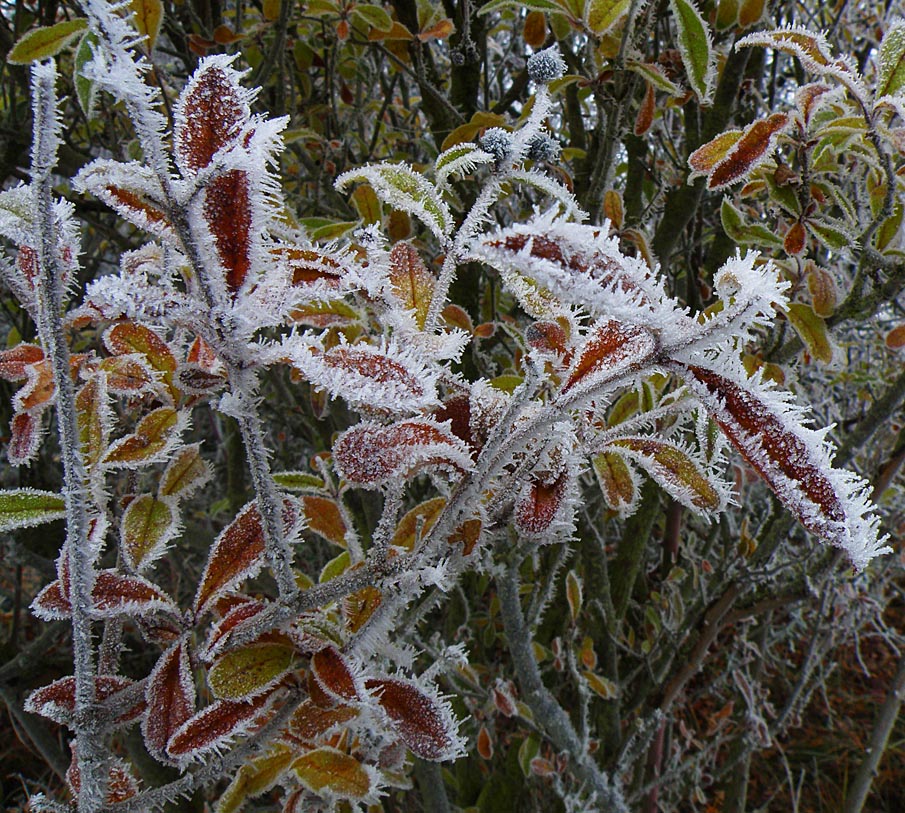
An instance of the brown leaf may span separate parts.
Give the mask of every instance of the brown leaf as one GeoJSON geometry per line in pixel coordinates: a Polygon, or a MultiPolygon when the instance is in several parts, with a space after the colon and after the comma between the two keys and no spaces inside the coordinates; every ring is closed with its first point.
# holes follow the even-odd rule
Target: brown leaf
{"type": "MultiPolygon", "coordinates": [[[[75,708],[75,677],[68,676],[36,690],[29,695],[24,705],[25,710],[31,713],[39,714],[55,722],[70,726],[75,708]]],[[[135,681],[120,676],[106,675],[98,675],[94,679],[96,701],[101,704],[123,691],[135,685],[135,681]]],[[[146,708],[144,697],[138,696],[135,703],[116,719],[116,723],[127,723],[139,717],[146,708]]]]}
{"type": "Polygon", "coordinates": [[[28,463],[34,458],[39,449],[42,436],[40,414],[34,414],[26,412],[19,412],[13,416],[11,423],[11,435],[7,451],[7,458],[10,464],[16,466],[28,463]]]}
{"type": "Polygon", "coordinates": [[[759,120],[748,126],[741,137],[733,146],[726,156],[715,165],[708,180],[708,189],[715,189],[729,185],[745,178],[761,163],[768,158],[775,136],[785,129],[789,121],[788,113],[776,113],[765,119],[759,120]]]}
{"type": "Polygon", "coordinates": [[[204,195],[203,213],[214,240],[220,260],[226,273],[225,281],[229,290],[234,296],[244,283],[251,265],[251,236],[252,212],[251,195],[247,173],[241,170],[231,170],[218,176],[207,184],[204,195]]]}
{"type": "Polygon", "coordinates": [[[321,708],[310,699],[306,699],[294,713],[288,724],[287,731],[296,740],[307,743],[316,742],[334,727],[355,718],[359,715],[359,711],[351,706],[337,706],[330,708],[321,708]]]}
{"type": "Polygon", "coordinates": [[[171,738],[167,746],[167,753],[176,759],[199,757],[208,752],[224,746],[228,741],[246,732],[267,710],[273,697],[273,692],[265,692],[249,700],[219,700],[196,714],[182,725],[171,738]]]}
{"type": "Polygon", "coordinates": [[[635,120],[633,131],[635,136],[642,136],[649,130],[653,122],[655,111],[655,95],[653,86],[647,82],[646,91],[635,120]]]}
{"type": "Polygon", "coordinates": [[[241,126],[248,120],[249,112],[242,90],[235,80],[235,72],[209,62],[205,67],[196,72],[179,101],[173,134],[175,152],[182,166],[193,173],[209,165],[214,155],[234,141],[241,126]]]}
{"type": "Polygon", "coordinates": [[[368,770],[356,758],[331,747],[325,746],[310,751],[297,759],[292,765],[292,769],[307,789],[319,794],[325,791],[341,798],[356,800],[364,798],[372,791],[372,777],[368,770]]]}
{"type": "Polygon", "coordinates": [[[130,468],[155,461],[170,445],[175,439],[179,424],[179,413],[173,407],[161,407],[145,416],[136,427],[135,432],[116,441],[111,445],[103,459],[103,463],[111,467],[121,467],[130,468]]]}
{"type": "Polygon", "coordinates": [[[311,671],[320,686],[330,697],[343,703],[347,703],[359,699],[358,692],[353,674],[345,659],[336,647],[331,645],[323,648],[314,654],[311,659],[311,671]]]}
{"type": "Polygon", "coordinates": [[[515,519],[517,527],[525,533],[536,534],[542,533],[548,529],[556,517],[565,496],[569,479],[567,473],[563,473],[555,480],[549,483],[538,480],[532,480],[525,495],[518,499],[515,509],[515,519]]]}
{"type": "Polygon", "coordinates": [[[306,530],[312,531],[318,534],[328,541],[345,549],[347,528],[336,501],[330,498],[310,495],[302,496],[304,511],[307,521],[306,530]]]}

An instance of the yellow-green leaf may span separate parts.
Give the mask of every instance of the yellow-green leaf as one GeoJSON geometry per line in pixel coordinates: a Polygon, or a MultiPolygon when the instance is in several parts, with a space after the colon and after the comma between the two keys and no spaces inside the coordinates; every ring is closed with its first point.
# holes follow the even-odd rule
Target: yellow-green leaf
{"type": "Polygon", "coordinates": [[[172,505],[155,497],[151,494],[141,494],[130,502],[123,514],[121,525],[121,541],[122,551],[130,568],[137,572],[147,567],[164,552],[165,543],[173,536],[176,529],[177,516],[172,505]]]}
{"type": "Polygon", "coordinates": [[[392,292],[405,310],[413,311],[417,328],[424,329],[436,282],[434,276],[427,268],[416,249],[408,243],[400,242],[394,245],[389,254],[389,281],[392,292]]]}
{"type": "Polygon", "coordinates": [[[566,594],[571,616],[572,622],[575,623],[581,610],[582,602],[582,588],[581,581],[572,569],[567,573],[566,580],[566,594]]]}
{"type": "Polygon", "coordinates": [[[230,784],[218,800],[216,813],[238,813],[248,798],[261,794],[273,787],[280,778],[289,768],[296,753],[290,746],[278,743],[273,745],[266,755],[256,758],[249,764],[243,765],[230,784]]]}
{"type": "Polygon", "coordinates": [[[201,456],[198,443],[184,447],[178,452],[168,464],[161,479],[159,490],[160,496],[184,498],[193,492],[205,482],[210,475],[210,471],[208,466],[201,456]]]}
{"type": "Polygon", "coordinates": [[[581,672],[588,684],[589,688],[602,698],[607,700],[616,698],[618,695],[618,687],[614,682],[599,675],[589,670],[581,672]]]}
{"type": "Polygon", "coordinates": [[[878,56],[878,71],[876,97],[891,96],[905,88],[905,21],[897,19],[889,28],[884,35],[880,45],[878,56]]]}
{"type": "Polygon", "coordinates": [[[369,794],[373,786],[371,773],[355,758],[332,747],[320,747],[305,754],[292,763],[292,769],[307,788],[317,794],[325,790],[339,797],[355,800],[361,799],[369,794]]]}
{"type": "Polygon", "coordinates": [[[446,504],[445,498],[439,497],[422,503],[407,512],[397,525],[391,544],[410,551],[414,549],[419,525],[422,538],[427,535],[436,522],[442,510],[446,504]]]}
{"type": "Polygon", "coordinates": [[[7,62],[11,64],[22,65],[56,56],[61,51],[87,28],[87,20],[83,18],[77,18],[72,20],[64,21],[51,26],[41,27],[30,31],[20,38],[7,56],[7,62]]]}
{"type": "Polygon", "coordinates": [[[595,472],[605,500],[608,506],[624,515],[629,514],[637,501],[637,484],[629,465],[621,455],[615,452],[608,451],[595,456],[592,461],[595,472]]]}
{"type": "Polygon", "coordinates": [[[365,224],[379,223],[382,215],[381,205],[377,196],[372,187],[368,184],[362,184],[352,191],[351,197],[353,205],[361,218],[365,224]]]}
{"type": "Polygon", "coordinates": [[[591,31],[598,35],[605,34],[624,18],[628,11],[630,4],[630,0],[589,0],[585,12],[587,24],[591,31]]]}
{"type": "Polygon", "coordinates": [[[319,577],[319,582],[324,583],[329,581],[345,572],[351,564],[351,558],[349,552],[345,550],[325,565],[319,577]]]}
{"type": "Polygon", "coordinates": [[[208,682],[216,698],[237,700],[254,695],[270,685],[289,670],[292,663],[294,649],[289,645],[277,643],[253,644],[252,645],[228,652],[219,658],[208,673],[208,682]]]}
{"type": "Polygon", "coordinates": [[[133,434],[121,438],[111,446],[103,462],[108,465],[128,467],[155,461],[167,448],[172,441],[179,422],[179,413],[171,407],[162,407],[151,412],[140,421],[133,434]]]}

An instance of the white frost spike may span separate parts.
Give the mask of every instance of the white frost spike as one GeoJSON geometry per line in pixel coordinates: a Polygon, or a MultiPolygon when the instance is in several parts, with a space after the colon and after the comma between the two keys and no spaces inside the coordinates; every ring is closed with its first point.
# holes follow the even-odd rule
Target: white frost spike
{"type": "Polygon", "coordinates": [[[283,350],[288,349],[291,362],[312,384],[327,391],[333,397],[341,397],[353,406],[385,411],[395,414],[417,413],[437,404],[437,373],[412,351],[402,349],[392,342],[377,346],[362,344],[351,345],[344,343],[326,350],[318,341],[297,337],[283,341],[283,350]]]}

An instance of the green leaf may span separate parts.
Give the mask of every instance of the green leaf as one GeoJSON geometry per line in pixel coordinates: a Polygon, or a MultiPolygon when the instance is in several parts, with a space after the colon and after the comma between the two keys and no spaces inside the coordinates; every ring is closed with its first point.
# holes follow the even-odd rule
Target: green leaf
{"type": "Polygon", "coordinates": [[[634,60],[627,60],[626,64],[626,68],[638,74],[648,81],[656,90],[660,90],[674,97],[679,97],[683,95],[682,89],[668,78],[657,64],[641,62],[634,60]]]}
{"type": "Polygon", "coordinates": [[[393,20],[387,11],[383,8],[379,6],[370,4],[362,4],[353,6],[352,15],[359,17],[368,25],[381,31],[388,32],[393,28],[393,20]]]}
{"type": "Polygon", "coordinates": [[[65,517],[65,503],[63,497],[56,493],[25,488],[0,492],[0,532],[31,527],[65,517]]]}
{"type": "Polygon", "coordinates": [[[846,229],[839,224],[833,223],[826,220],[808,220],[806,223],[808,229],[826,246],[831,249],[839,250],[856,246],[856,240],[846,229]]]}
{"type": "Polygon", "coordinates": [[[893,95],[905,88],[905,21],[899,19],[886,32],[880,44],[878,56],[878,72],[876,94],[876,98],[893,95]]]}
{"type": "Polygon", "coordinates": [[[589,0],[586,7],[585,15],[588,26],[596,35],[603,35],[610,31],[628,12],[630,5],[630,0],[589,0]]]}
{"type": "Polygon", "coordinates": [[[691,0],[670,0],[669,4],[676,22],[679,48],[690,86],[701,103],[708,103],[712,93],[715,74],[714,65],[715,58],[709,29],[691,0]]]}
{"type": "Polygon", "coordinates": [[[149,494],[141,494],[130,502],[123,515],[121,523],[121,543],[123,553],[131,569],[137,572],[145,568],[165,552],[166,542],[173,537],[177,529],[177,515],[172,505],[149,494]]]}
{"type": "Polygon", "coordinates": [[[810,355],[815,359],[825,364],[831,363],[833,357],[833,348],[829,338],[825,321],[815,313],[814,309],[808,304],[795,302],[787,306],[789,320],[805,345],[810,355]]]}
{"type": "Polygon", "coordinates": [[[319,492],[323,490],[325,483],[320,477],[300,471],[285,471],[273,473],[273,479],[277,486],[284,490],[298,492],[319,492]]]}
{"type": "Polygon", "coordinates": [[[742,213],[732,205],[728,198],[724,198],[720,212],[722,225],[725,233],[734,243],[741,245],[770,246],[782,246],[782,239],[775,233],[767,227],[759,223],[749,223],[742,213]]]}
{"type": "Polygon", "coordinates": [[[382,214],[380,201],[371,186],[367,184],[362,184],[353,191],[351,196],[353,205],[364,223],[369,224],[380,223],[382,214]]]}
{"type": "Polygon", "coordinates": [[[85,66],[92,58],[92,48],[99,42],[94,32],[88,32],[83,35],[75,54],[73,68],[73,81],[79,103],[87,118],[91,120],[94,116],[96,96],[96,84],[82,74],[85,66]]]}
{"type": "Polygon", "coordinates": [[[83,18],[77,18],[72,20],[64,21],[51,26],[33,29],[20,38],[8,55],[6,60],[11,64],[24,65],[36,61],[51,58],[59,53],[83,31],[87,28],[87,20],[83,18]]]}
{"type": "Polygon", "coordinates": [[[567,11],[560,3],[554,2],[554,0],[493,0],[480,8],[478,12],[479,15],[484,15],[509,7],[547,12],[556,12],[563,13],[567,11]]]}

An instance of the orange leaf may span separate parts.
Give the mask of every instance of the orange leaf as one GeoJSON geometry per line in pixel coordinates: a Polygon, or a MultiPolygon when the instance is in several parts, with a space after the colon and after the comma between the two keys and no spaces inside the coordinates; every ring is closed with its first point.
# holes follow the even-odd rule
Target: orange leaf
{"type": "Polygon", "coordinates": [[[516,524],[521,531],[532,534],[542,533],[548,529],[556,517],[565,496],[569,479],[567,473],[562,473],[553,483],[547,483],[536,480],[532,480],[525,494],[520,497],[516,504],[515,513],[516,524]]]}
{"type": "MultiPolygon", "coordinates": [[[[36,690],[29,695],[24,706],[26,711],[41,715],[60,724],[69,725],[73,722],[73,715],[75,708],[75,677],[68,676],[36,690]]],[[[112,697],[134,685],[135,681],[121,676],[99,675],[94,678],[95,696],[98,703],[103,703],[112,697]]],[[[117,719],[117,723],[124,723],[132,721],[142,714],[146,707],[144,696],[138,696],[134,705],[126,710],[117,719]]]]}
{"type": "Polygon", "coordinates": [[[288,724],[288,733],[294,738],[302,742],[315,742],[334,727],[355,718],[359,715],[359,711],[351,706],[337,706],[325,709],[318,706],[310,699],[306,699],[294,713],[288,724]]]}
{"type": "Polygon", "coordinates": [[[116,441],[110,447],[102,461],[109,466],[129,468],[152,462],[162,455],[177,438],[180,421],[178,411],[170,407],[161,407],[145,416],[136,427],[135,432],[116,441]]]}
{"type": "Polygon", "coordinates": [[[444,39],[450,36],[456,30],[452,20],[446,18],[420,31],[417,38],[422,42],[427,42],[433,39],[444,39]]]}
{"type": "Polygon", "coordinates": [[[747,177],[759,164],[768,159],[776,136],[786,128],[790,117],[785,113],[776,113],[765,119],[757,121],[747,127],[742,136],[733,146],[726,156],[714,166],[708,181],[708,189],[715,189],[732,184],[747,177]]]}
{"type": "Polygon", "coordinates": [[[655,96],[653,86],[647,82],[645,95],[637,114],[633,131],[635,136],[642,136],[649,130],[654,120],[655,108],[655,96]]]}
{"type": "Polygon", "coordinates": [[[27,367],[44,360],[44,354],[42,349],[36,345],[28,344],[20,344],[10,349],[0,352],[0,378],[7,381],[18,381],[26,378],[28,374],[27,367]]]}
{"type": "Polygon", "coordinates": [[[339,650],[334,646],[330,645],[316,652],[311,659],[311,671],[321,688],[333,698],[343,703],[347,703],[358,699],[358,692],[355,679],[351,670],[339,650]]]}
{"type": "Polygon", "coordinates": [[[414,311],[415,320],[419,329],[424,327],[435,285],[435,278],[428,270],[416,249],[406,242],[397,242],[389,253],[389,280],[392,291],[406,310],[414,311]]]}
{"type": "Polygon", "coordinates": [[[172,757],[179,758],[200,756],[207,752],[224,746],[229,740],[246,732],[267,709],[273,696],[273,692],[260,694],[249,700],[219,700],[196,714],[182,725],[170,739],[167,746],[167,753],[172,757]]]}
{"type": "Polygon", "coordinates": [[[421,528],[421,538],[426,537],[436,522],[446,504],[446,498],[439,497],[424,502],[407,512],[399,522],[390,545],[403,548],[409,551],[413,550],[416,540],[416,533],[420,522],[421,528]]]}

